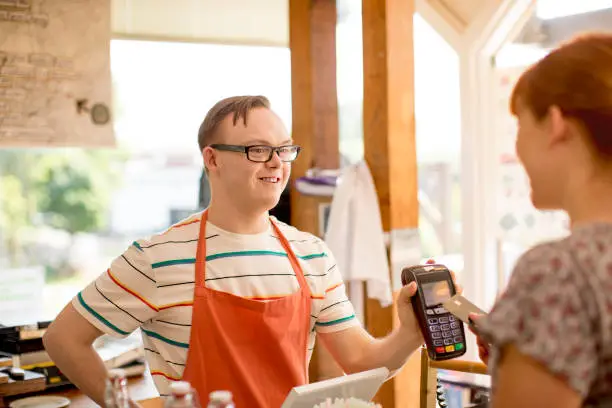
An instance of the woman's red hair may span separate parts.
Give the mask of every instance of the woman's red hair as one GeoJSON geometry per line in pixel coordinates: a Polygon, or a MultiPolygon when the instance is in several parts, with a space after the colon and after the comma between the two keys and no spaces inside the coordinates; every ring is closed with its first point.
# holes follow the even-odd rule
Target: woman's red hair
{"type": "Polygon", "coordinates": [[[552,106],[557,106],[566,117],[573,119],[584,128],[596,153],[605,159],[612,159],[612,34],[597,33],[580,36],[552,51],[544,58],[524,72],[515,86],[511,99],[511,112],[516,115],[519,106],[528,108],[538,120],[544,119],[552,106]]]}

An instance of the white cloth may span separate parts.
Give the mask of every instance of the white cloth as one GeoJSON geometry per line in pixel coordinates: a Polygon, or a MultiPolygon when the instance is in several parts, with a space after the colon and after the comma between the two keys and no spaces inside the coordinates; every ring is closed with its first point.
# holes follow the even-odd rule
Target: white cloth
{"type": "MultiPolygon", "coordinates": [[[[360,292],[352,289],[362,287],[361,282],[366,282],[368,297],[379,300],[383,308],[392,304],[392,294],[390,278],[390,270],[376,191],[370,171],[365,161],[344,168],[333,198],[325,238],[326,243],[334,255],[345,282],[349,284],[351,294],[360,292]]],[[[359,299],[352,299],[355,309],[359,309],[359,299]]]]}

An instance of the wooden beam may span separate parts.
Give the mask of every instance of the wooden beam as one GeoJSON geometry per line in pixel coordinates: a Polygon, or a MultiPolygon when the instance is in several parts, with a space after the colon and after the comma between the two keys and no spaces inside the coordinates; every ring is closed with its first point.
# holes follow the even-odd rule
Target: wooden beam
{"type": "MultiPolygon", "coordinates": [[[[337,15],[336,2],[329,0],[289,0],[292,95],[292,136],[295,142],[303,148],[299,159],[293,164],[292,179],[303,176],[309,168],[335,169],[339,166],[338,113],[336,76],[336,27],[337,15]]],[[[297,228],[320,236],[318,215],[320,205],[332,200],[305,196],[294,190],[291,195],[291,224],[297,228]]],[[[343,374],[324,348],[316,347],[310,365],[310,380],[314,381],[343,374]]]]}
{"type": "MultiPolygon", "coordinates": [[[[290,0],[289,4],[292,83],[292,136],[295,142],[303,147],[300,158],[293,164],[292,178],[302,177],[310,167],[330,169],[337,168],[339,164],[338,113],[336,75],[336,49],[335,45],[336,15],[335,1],[323,0],[290,0]]],[[[320,199],[302,196],[296,193],[292,195],[292,223],[295,227],[315,234],[319,233],[317,216],[320,199]]]]}
{"type": "MultiPolygon", "coordinates": [[[[374,180],[378,196],[384,231],[394,231],[418,228],[418,189],[415,132],[413,18],[415,7],[414,0],[363,0],[364,110],[364,154],[374,180]]],[[[376,400],[386,408],[397,407],[418,407],[420,362],[419,353],[415,353],[413,357],[399,374],[391,381],[386,382],[377,395],[376,400]]],[[[368,300],[366,304],[366,326],[372,335],[379,337],[388,334],[397,323],[393,317],[396,313],[393,307],[382,309],[377,301],[368,300]]]]}

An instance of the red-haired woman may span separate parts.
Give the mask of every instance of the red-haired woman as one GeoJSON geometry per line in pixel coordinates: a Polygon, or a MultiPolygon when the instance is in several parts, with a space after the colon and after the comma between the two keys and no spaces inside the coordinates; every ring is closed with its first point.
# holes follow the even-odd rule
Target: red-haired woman
{"type": "Polygon", "coordinates": [[[493,380],[492,407],[544,408],[612,407],[612,35],[595,34],[578,38],[556,49],[524,73],[517,83],[512,97],[511,108],[519,123],[516,150],[530,180],[532,202],[536,208],[544,210],[557,209],[566,211],[571,219],[571,235],[564,239],[536,246],[525,253],[518,262],[507,288],[488,316],[473,318],[480,336],[481,356],[489,365],[493,380]],[[492,346],[490,359],[484,341],[492,346]]]}

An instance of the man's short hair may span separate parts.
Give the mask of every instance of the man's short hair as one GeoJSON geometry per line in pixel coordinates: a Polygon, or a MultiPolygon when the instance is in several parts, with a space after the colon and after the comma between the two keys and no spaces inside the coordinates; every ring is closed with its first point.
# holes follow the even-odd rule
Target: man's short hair
{"type": "Polygon", "coordinates": [[[198,136],[199,147],[201,152],[207,145],[212,144],[217,129],[220,123],[229,115],[233,115],[233,126],[237,124],[238,120],[242,119],[245,126],[247,126],[248,113],[255,108],[263,108],[270,109],[270,101],[264,96],[237,96],[226,98],[216,103],[208,112],[199,129],[198,136]]]}

